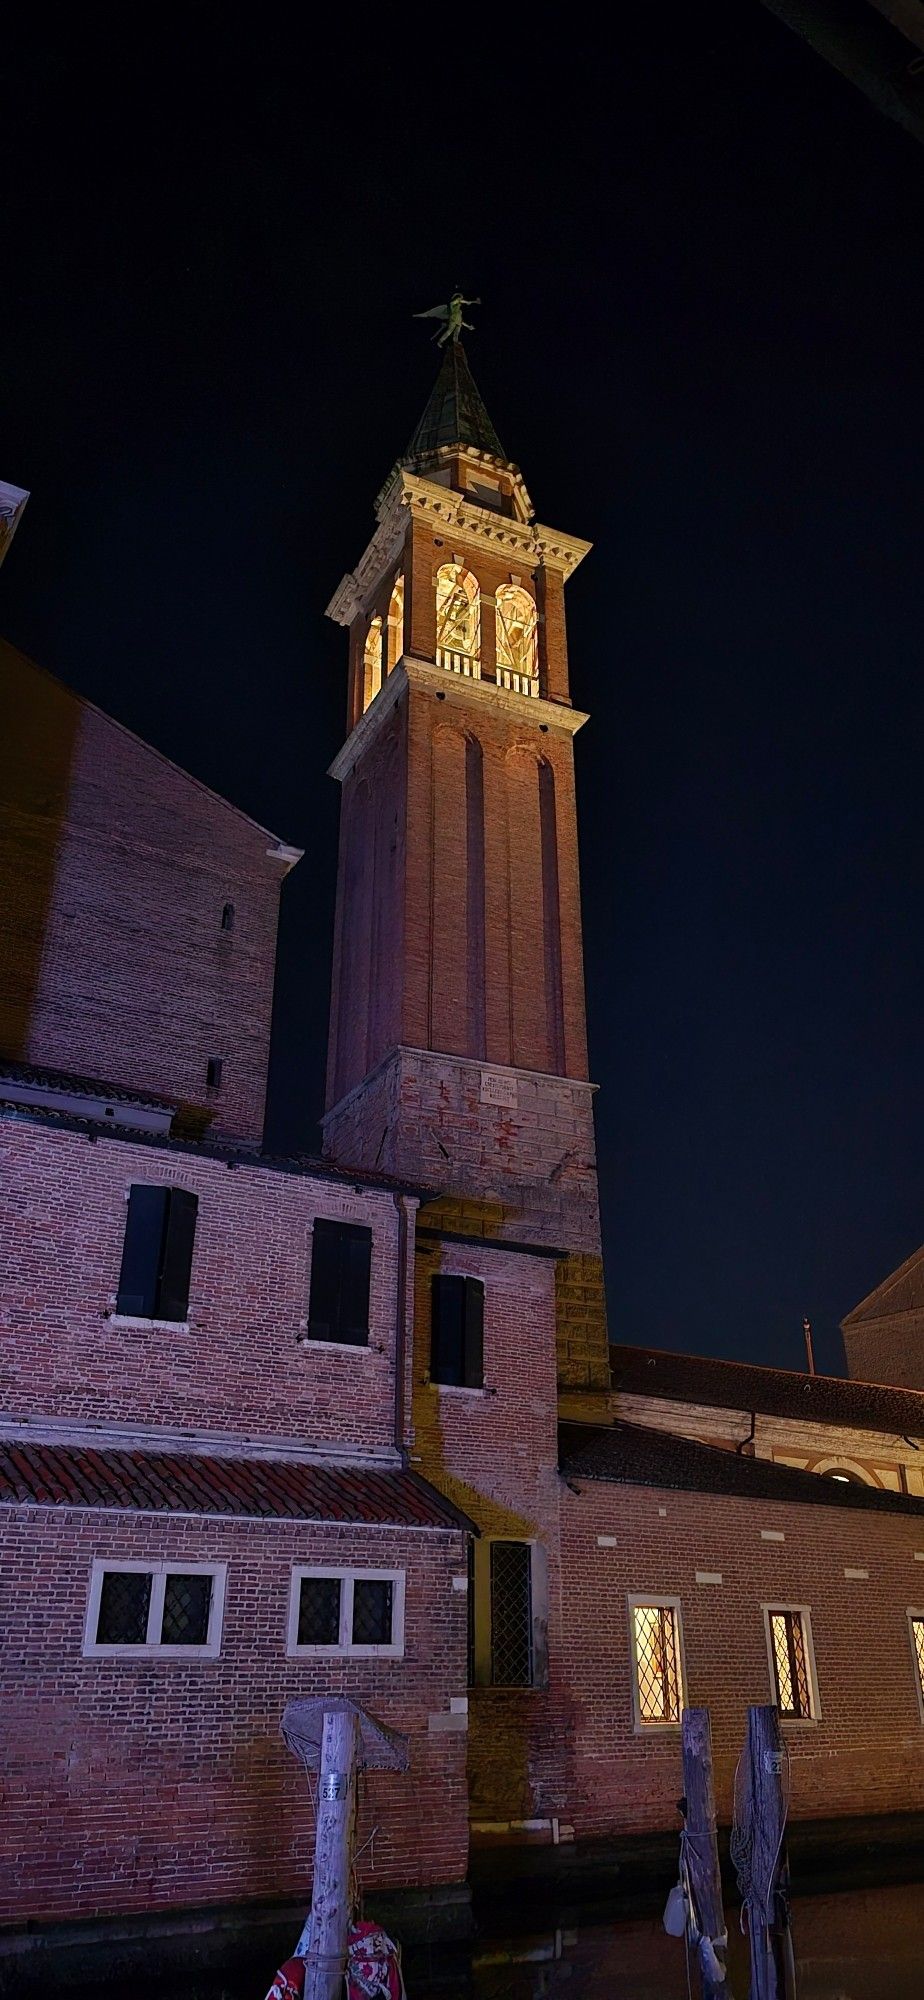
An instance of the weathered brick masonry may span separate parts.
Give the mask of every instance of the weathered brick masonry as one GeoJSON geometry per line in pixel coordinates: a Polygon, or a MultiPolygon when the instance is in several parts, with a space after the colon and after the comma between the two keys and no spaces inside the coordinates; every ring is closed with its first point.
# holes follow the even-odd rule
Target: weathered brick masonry
{"type": "Polygon", "coordinates": [[[152,1093],[184,1106],[189,1125],[258,1142],[262,1138],[280,884],[297,853],[4,643],[0,645],[0,1056],[152,1093]],[[220,1086],[207,1088],[207,1063],[216,1056],[222,1063],[220,1086]],[[225,905],[233,906],[233,929],[221,929],[225,905]]]}
{"type": "Polygon", "coordinates": [[[4,1523],[3,1807],[0,1918],[20,1923],[280,1896],[309,1897],[313,1833],[308,1781],[280,1739],[279,1722],[287,1698],[328,1691],[346,1694],[410,1735],[410,1775],[368,1774],[361,1803],[360,1842],[379,1829],[360,1866],[361,1878],[376,1884],[453,1882],[465,1876],[467,1848],[464,1733],[450,1726],[450,1698],[465,1695],[465,1600],[452,1581],[466,1569],[462,1534],[326,1527],[319,1523],[195,1521],[24,1507],[4,1523]],[[215,1659],[83,1659],[81,1653],[92,1559],[228,1562],[222,1653],[215,1659]],[[323,1661],[286,1658],[286,1621],[292,1565],[307,1562],[406,1569],[405,1658],[323,1661]]]}

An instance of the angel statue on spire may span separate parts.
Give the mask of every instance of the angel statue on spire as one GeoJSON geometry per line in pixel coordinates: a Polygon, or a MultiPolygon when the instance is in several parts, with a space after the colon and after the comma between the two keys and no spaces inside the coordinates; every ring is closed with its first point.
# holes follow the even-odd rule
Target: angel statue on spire
{"type": "Polygon", "coordinates": [[[462,329],[474,330],[472,323],[464,321],[463,310],[466,306],[480,305],[480,298],[468,299],[457,290],[452,295],[449,302],[413,316],[421,318],[432,318],[441,320],[446,323],[433,337],[441,346],[446,344],[451,340],[456,344],[459,340],[462,329]]]}

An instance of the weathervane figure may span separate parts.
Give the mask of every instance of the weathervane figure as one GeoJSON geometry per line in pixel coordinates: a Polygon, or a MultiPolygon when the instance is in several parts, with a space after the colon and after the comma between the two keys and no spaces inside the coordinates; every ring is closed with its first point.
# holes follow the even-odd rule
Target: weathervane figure
{"type": "Polygon", "coordinates": [[[474,330],[472,323],[465,321],[463,315],[463,307],[481,304],[480,299],[467,299],[457,290],[452,295],[448,304],[443,304],[413,316],[421,318],[433,318],[443,320],[447,324],[432,337],[442,346],[451,340],[456,344],[459,340],[462,329],[474,330]]]}

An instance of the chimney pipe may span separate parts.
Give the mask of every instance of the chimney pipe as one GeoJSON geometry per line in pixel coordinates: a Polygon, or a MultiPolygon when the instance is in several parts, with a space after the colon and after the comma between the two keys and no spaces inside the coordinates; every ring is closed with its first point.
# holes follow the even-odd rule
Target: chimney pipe
{"type": "Polygon", "coordinates": [[[803,1317],[802,1326],[806,1349],[808,1373],[814,1377],[816,1373],[811,1323],[808,1317],[803,1317]]]}

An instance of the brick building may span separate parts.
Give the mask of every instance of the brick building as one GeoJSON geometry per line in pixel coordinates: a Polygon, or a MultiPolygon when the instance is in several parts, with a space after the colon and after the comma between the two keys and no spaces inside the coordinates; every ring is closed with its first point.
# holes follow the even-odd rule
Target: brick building
{"type": "Polygon", "coordinates": [[[218,1905],[306,1891],[311,1835],[306,1786],[278,1739],[289,1694],[344,1690],[410,1736],[412,1785],[373,1776],[363,1810],[366,1886],[459,1886],[474,1842],[569,1841],[675,1827],[680,1707],[686,1699],[712,1707],[720,1810],[725,1815],[748,1702],[777,1699],[792,1757],[794,1814],[805,1817],[924,1809],[924,1377],[864,1365],[871,1380],[838,1380],[608,1345],[582,977],[573,739],[587,718],[570,705],[563,588],[588,544],[537,524],[520,471],[505,455],[458,346],[450,345],[420,424],[379,497],[373,539],[329,607],[349,635],[347,738],[331,769],[343,788],[324,1158],[275,1160],[260,1149],[279,879],[298,854],[9,651],[1,662],[18,718],[5,825],[7,1002],[0,1026],[0,1377],[0,1527],[4,1542],[5,1922],[218,1905]],[[168,897],[184,939],[164,950],[156,918],[168,897]]]}

